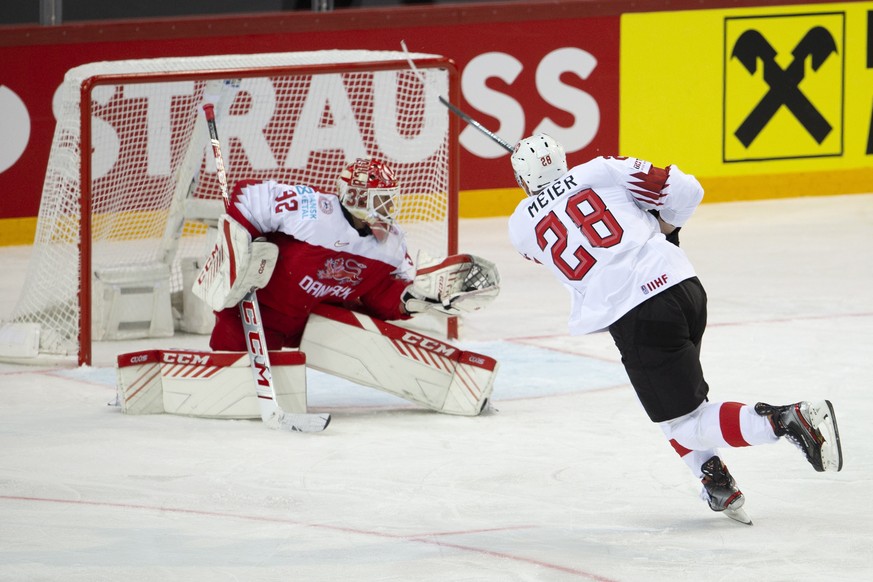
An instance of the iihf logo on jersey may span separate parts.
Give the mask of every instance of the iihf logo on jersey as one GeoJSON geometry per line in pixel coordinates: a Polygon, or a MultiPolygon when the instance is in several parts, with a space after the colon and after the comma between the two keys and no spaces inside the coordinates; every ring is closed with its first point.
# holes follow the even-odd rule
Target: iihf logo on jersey
{"type": "Polygon", "coordinates": [[[318,271],[317,276],[321,279],[331,279],[340,283],[356,285],[360,282],[360,276],[366,265],[353,259],[335,258],[331,258],[326,260],[324,268],[318,271]]]}
{"type": "Polygon", "coordinates": [[[644,295],[648,295],[648,294],[665,285],[666,285],[668,278],[667,274],[662,274],[661,276],[656,278],[641,286],[641,289],[644,295]]]}

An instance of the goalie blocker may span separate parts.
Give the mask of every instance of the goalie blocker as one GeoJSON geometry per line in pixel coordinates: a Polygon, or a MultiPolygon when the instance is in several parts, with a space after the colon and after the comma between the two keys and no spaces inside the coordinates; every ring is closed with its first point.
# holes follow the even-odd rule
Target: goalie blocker
{"type": "MultiPolygon", "coordinates": [[[[468,416],[480,414],[491,395],[498,362],[487,356],[462,350],[446,343],[375,318],[334,306],[321,305],[310,315],[299,351],[270,352],[278,403],[284,411],[306,413],[306,389],[305,366],[367,386],[373,387],[438,412],[468,416]]],[[[150,350],[118,355],[117,379],[118,401],[124,413],[131,414],[169,413],[208,418],[259,418],[260,414],[246,352],[204,352],[181,350],[150,350]]]]}

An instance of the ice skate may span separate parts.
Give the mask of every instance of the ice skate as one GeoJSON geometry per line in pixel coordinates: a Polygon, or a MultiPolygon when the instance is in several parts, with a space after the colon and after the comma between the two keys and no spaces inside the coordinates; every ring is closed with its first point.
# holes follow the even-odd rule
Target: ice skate
{"type": "Polygon", "coordinates": [[[735,480],[730,474],[727,468],[718,456],[713,456],[701,466],[701,470],[704,475],[702,481],[704,487],[701,497],[706,500],[713,511],[722,512],[726,516],[741,523],[752,525],[751,519],[742,507],[745,500],[742,492],[737,488],[735,480]]]}
{"type": "Polygon", "coordinates": [[[763,403],[756,404],[755,410],[759,415],[769,417],[776,435],[780,437],[784,436],[802,450],[810,464],[818,471],[840,471],[843,463],[839,433],[832,404],[827,399],[816,402],[804,401],[784,406],[774,406],[763,403]]]}

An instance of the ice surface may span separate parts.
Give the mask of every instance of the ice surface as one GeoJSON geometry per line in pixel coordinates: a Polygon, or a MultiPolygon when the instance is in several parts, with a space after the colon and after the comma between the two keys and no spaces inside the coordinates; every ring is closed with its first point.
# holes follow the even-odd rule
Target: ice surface
{"type": "MultiPolygon", "coordinates": [[[[379,392],[313,373],[309,378],[310,408],[334,414],[329,429],[314,435],[269,431],[258,421],[221,421],[170,416],[126,416],[107,404],[114,395],[114,355],[147,346],[206,348],[206,337],[182,336],[158,342],[97,344],[94,368],[0,366],[0,580],[127,581],[557,581],[800,580],[857,581],[873,579],[873,516],[869,495],[873,488],[873,357],[873,195],[703,205],[682,232],[682,242],[709,294],[710,320],[702,357],[713,400],[783,403],[825,397],[835,404],[846,462],[842,473],[816,473],[790,443],[722,451],[745,496],[754,527],[740,525],[710,511],[698,498],[698,484],[638,405],[607,334],[572,338],[566,333],[568,295],[543,269],[518,257],[507,243],[504,218],[465,220],[461,226],[461,248],[498,262],[505,286],[492,307],[465,320],[460,345],[495,357],[502,363],[493,396],[498,413],[472,418],[433,414],[379,392]]],[[[24,277],[30,248],[0,248],[0,317],[11,312],[24,277]]]]}

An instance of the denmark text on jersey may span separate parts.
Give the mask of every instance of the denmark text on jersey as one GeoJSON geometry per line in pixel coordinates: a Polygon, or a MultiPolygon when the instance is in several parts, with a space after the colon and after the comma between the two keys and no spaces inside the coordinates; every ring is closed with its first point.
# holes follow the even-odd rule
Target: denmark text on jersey
{"type": "Polygon", "coordinates": [[[541,191],[539,194],[530,197],[528,208],[528,215],[532,218],[550,202],[560,197],[568,192],[577,188],[574,175],[570,174],[541,191]]]}

